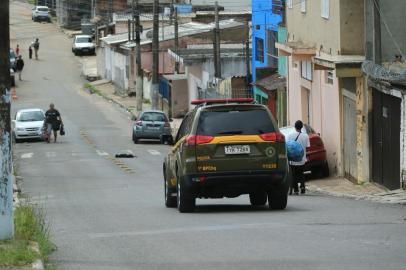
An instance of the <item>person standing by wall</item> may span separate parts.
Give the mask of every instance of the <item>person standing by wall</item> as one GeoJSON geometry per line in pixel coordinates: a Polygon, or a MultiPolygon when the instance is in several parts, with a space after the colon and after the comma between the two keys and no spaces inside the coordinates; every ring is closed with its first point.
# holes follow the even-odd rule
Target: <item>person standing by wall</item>
{"type": "Polygon", "coordinates": [[[24,66],[24,62],[21,55],[19,55],[17,60],[16,63],[16,70],[18,74],[19,79],[21,82],[22,78],[22,73],[24,66]]]}
{"type": "Polygon", "coordinates": [[[20,51],[19,44],[17,44],[15,52],[17,56],[20,55],[20,51]]]}
{"type": "Polygon", "coordinates": [[[300,183],[300,188],[301,194],[305,194],[305,178],[303,169],[305,164],[307,160],[306,155],[306,147],[310,147],[310,143],[309,136],[305,133],[302,132],[303,126],[303,121],[299,120],[295,122],[295,131],[287,136],[287,141],[296,141],[302,146],[304,153],[303,157],[301,161],[289,161],[290,167],[292,171],[292,183],[290,193],[291,195],[293,189],[294,194],[298,194],[298,183],[300,183]]]}

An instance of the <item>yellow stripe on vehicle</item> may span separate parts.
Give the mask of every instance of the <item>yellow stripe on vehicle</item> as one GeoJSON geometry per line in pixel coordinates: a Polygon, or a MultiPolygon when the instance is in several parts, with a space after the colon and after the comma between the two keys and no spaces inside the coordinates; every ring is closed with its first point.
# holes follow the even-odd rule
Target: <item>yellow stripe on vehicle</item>
{"type": "Polygon", "coordinates": [[[206,144],[219,144],[238,143],[253,143],[258,142],[256,143],[266,142],[258,135],[235,135],[231,136],[220,136],[214,137],[214,139],[209,143],[206,144]]]}

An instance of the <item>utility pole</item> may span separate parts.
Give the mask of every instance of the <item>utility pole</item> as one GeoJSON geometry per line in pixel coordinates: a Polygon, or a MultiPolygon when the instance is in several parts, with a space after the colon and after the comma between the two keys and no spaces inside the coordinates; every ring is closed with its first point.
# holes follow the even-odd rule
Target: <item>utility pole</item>
{"type": "Polygon", "coordinates": [[[221,56],[220,49],[220,35],[219,16],[219,12],[218,3],[216,0],[215,5],[215,20],[214,39],[214,55],[215,73],[215,77],[217,78],[221,78],[221,59],[220,54],[221,56]]]}
{"type": "Polygon", "coordinates": [[[171,0],[170,13],[170,25],[174,24],[173,23],[174,9],[174,0],[171,0]]]}
{"type": "Polygon", "coordinates": [[[247,19],[246,24],[246,30],[245,48],[245,52],[246,70],[246,80],[247,86],[250,86],[251,81],[250,62],[250,38],[249,34],[250,32],[249,23],[247,19]]]}
{"type": "Polygon", "coordinates": [[[380,13],[379,8],[380,10],[380,5],[379,0],[374,0],[373,2],[372,0],[373,10],[373,32],[372,30],[373,36],[373,59],[374,63],[380,65],[381,63],[381,51],[382,53],[381,46],[381,22],[380,13]]]}
{"type": "MultiPolygon", "coordinates": [[[[174,15],[175,19],[174,22],[174,26],[175,50],[176,55],[178,56],[179,47],[179,43],[178,26],[178,22],[177,7],[174,11],[174,15]]],[[[176,74],[179,74],[179,61],[177,60],[175,60],[175,70],[176,74]]]]}
{"type": "Polygon", "coordinates": [[[152,52],[152,84],[151,88],[152,96],[152,102],[151,100],[152,109],[157,109],[159,85],[158,68],[159,70],[159,13],[158,15],[159,9],[159,0],[154,0],[153,11],[153,29],[152,52]]]}
{"type": "Polygon", "coordinates": [[[134,94],[135,72],[135,62],[134,58],[135,58],[134,54],[133,39],[134,35],[133,34],[133,29],[134,27],[132,19],[128,19],[128,38],[129,52],[130,62],[129,67],[128,86],[128,95],[132,96],[134,94]]]}
{"type": "Polygon", "coordinates": [[[11,97],[10,88],[11,84],[10,79],[9,46],[10,42],[9,33],[9,1],[0,1],[0,33],[2,33],[2,37],[0,40],[0,121],[0,240],[5,240],[12,239],[14,235],[13,208],[13,183],[12,168],[11,127],[10,119],[11,115],[10,111],[11,107],[11,97]]]}
{"type": "Polygon", "coordinates": [[[141,62],[141,56],[140,35],[141,28],[140,25],[140,13],[139,0],[136,0],[136,6],[135,27],[136,34],[135,38],[136,44],[136,103],[137,115],[138,117],[141,111],[142,111],[143,99],[143,78],[141,62]]]}

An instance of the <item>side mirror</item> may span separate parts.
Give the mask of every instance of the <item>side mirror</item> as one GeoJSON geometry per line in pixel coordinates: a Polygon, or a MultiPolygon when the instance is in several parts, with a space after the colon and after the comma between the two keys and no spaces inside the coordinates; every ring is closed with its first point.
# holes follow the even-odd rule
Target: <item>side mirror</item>
{"type": "Polygon", "coordinates": [[[171,118],[170,117],[169,122],[173,122],[173,119],[171,118]]]}

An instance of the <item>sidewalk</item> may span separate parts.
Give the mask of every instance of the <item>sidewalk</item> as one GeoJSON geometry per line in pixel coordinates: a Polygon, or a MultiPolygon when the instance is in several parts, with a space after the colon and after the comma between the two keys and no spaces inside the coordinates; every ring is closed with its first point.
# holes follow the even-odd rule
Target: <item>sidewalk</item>
{"type": "Polygon", "coordinates": [[[338,197],[350,198],[358,200],[366,200],[383,203],[398,204],[406,205],[406,190],[396,190],[390,191],[373,183],[366,183],[361,185],[357,185],[348,180],[344,178],[328,178],[326,179],[314,180],[307,182],[307,188],[309,191],[328,195],[338,197]]]}
{"type": "MultiPolygon", "coordinates": [[[[137,116],[136,107],[136,98],[129,96],[123,97],[116,94],[115,87],[110,81],[106,80],[97,80],[88,84],[92,86],[96,89],[96,94],[98,94],[110,102],[114,103],[124,109],[132,115],[130,116],[137,116]]],[[[172,135],[175,137],[178,130],[183,119],[179,118],[174,118],[172,122],[171,121],[172,135]]],[[[147,103],[143,103],[143,111],[151,109],[151,104],[147,103]]]]}

